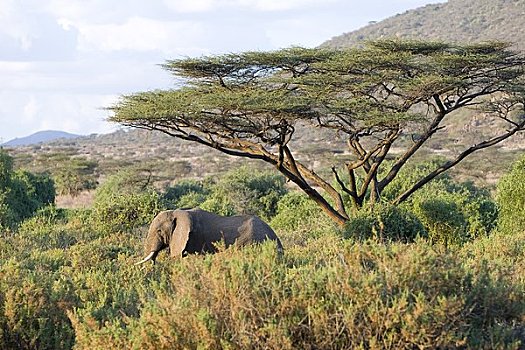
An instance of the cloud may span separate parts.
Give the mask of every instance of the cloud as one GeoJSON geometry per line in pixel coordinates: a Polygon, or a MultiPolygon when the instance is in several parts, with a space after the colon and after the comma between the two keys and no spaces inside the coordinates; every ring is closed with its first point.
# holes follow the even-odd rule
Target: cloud
{"type": "MultiPolygon", "coordinates": [[[[317,0],[285,0],[287,1],[279,0],[236,0],[237,5],[245,6],[246,7],[261,11],[286,11],[296,9],[303,9],[308,7],[319,6],[321,1],[317,0]]],[[[322,6],[326,6],[330,3],[336,2],[338,0],[322,0],[322,6]]]]}
{"type": "Polygon", "coordinates": [[[35,35],[34,31],[30,23],[24,15],[24,12],[20,3],[13,0],[0,0],[0,21],[2,25],[0,28],[0,32],[16,42],[18,47],[23,50],[27,50],[31,47],[33,39],[35,35]]]}
{"type": "Polygon", "coordinates": [[[8,0],[0,0],[0,34],[0,60],[54,60],[59,58],[72,57],[75,48],[76,38],[74,34],[66,32],[58,24],[55,18],[45,12],[41,2],[33,0],[20,1],[8,0]]]}
{"type": "Polygon", "coordinates": [[[30,96],[30,98],[28,102],[23,106],[22,120],[28,122],[33,122],[39,110],[38,102],[34,96],[30,96]]]}
{"type": "Polygon", "coordinates": [[[80,134],[101,133],[113,131],[116,126],[105,122],[110,113],[102,109],[117,101],[118,95],[83,94],[56,92],[49,93],[45,92],[18,93],[14,92],[0,92],[0,98],[3,102],[0,107],[0,118],[2,125],[0,132],[0,141],[7,141],[17,136],[24,136],[40,130],[60,130],[80,134]]]}
{"type": "MultiPolygon", "coordinates": [[[[163,0],[164,4],[170,9],[175,12],[185,13],[204,12],[210,11],[221,5],[221,1],[213,0],[194,0],[190,1],[184,0],[163,0]]],[[[223,3],[228,1],[222,1],[223,3]]]]}
{"type": "Polygon", "coordinates": [[[78,44],[79,51],[103,51],[105,52],[127,50],[142,51],[159,51],[170,53],[181,51],[182,48],[190,48],[191,52],[195,50],[193,46],[196,37],[201,37],[205,35],[202,27],[199,23],[190,21],[162,21],[139,17],[131,17],[121,24],[102,24],[68,23],[67,26],[75,26],[79,33],[78,44]]]}
{"type": "Polygon", "coordinates": [[[286,11],[296,9],[303,9],[307,7],[317,6],[321,5],[326,7],[326,4],[335,2],[339,0],[324,0],[321,4],[319,0],[194,0],[190,1],[186,0],[164,0],[164,4],[170,9],[175,12],[181,13],[204,12],[208,12],[220,9],[238,9],[264,11],[286,11]]]}

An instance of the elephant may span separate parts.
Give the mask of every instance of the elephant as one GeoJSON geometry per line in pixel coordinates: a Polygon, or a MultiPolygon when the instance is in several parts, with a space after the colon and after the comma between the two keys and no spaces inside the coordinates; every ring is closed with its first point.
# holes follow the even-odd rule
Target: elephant
{"type": "Polygon", "coordinates": [[[188,254],[214,253],[218,250],[214,244],[223,240],[226,247],[233,245],[240,247],[267,240],[275,241],[278,254],[282,256],[283,250],[281,242],[271,227],[258,217],[254,215],[220,216],[201,209],[189,209],[169,210],[160,212],[153,220],[149,228],[145,243],[145,251],[146,257],[135,264],[141,264],[151,260],[154,264],[158,253],[168,247],[172,258],[182,257],[188,254]]]}

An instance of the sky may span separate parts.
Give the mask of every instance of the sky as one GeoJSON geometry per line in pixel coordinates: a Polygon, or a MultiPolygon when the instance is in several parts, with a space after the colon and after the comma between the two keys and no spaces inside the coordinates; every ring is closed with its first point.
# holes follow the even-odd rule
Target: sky
{"type": "Polygon", "coordinates": [[[371,21],[377,21],[430,3],[445,2],[442,0],[168,0],[0,0],[0,143],[43,130],[60,130],[78,134],[107,133],[117,129],[118,125],[106,122],[109,112],[103,108],[113,105],[122,94],[174,87],[175,79],[158,66],[168,59],[254,50],[272,50],[292,46],[314,47],[335,36],[361,28],[371,21]]]}

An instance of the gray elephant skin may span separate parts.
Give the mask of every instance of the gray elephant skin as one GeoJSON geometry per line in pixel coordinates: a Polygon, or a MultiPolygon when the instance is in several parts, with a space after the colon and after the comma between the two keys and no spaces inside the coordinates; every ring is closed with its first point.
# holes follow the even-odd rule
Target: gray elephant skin
{"type": "Polygon", "coordinates": [[[145,243],[145,258],[136,264],[141,264],[150,260],[154,262],[159,252],[168,247],[172,258],[181,257],[187,254],[204,253],[216,253],[216,248],[214,244],[223,241],[226,247],[233,245],[240,247],[259,242],[270,240],[275,241],[278,253],[282,254],[283,249],[280,241],[273,230],[263,221],[255,215],[221,216],[197,208],[188,210],[170,210],[159,213],[151,223],[145,243]]]}

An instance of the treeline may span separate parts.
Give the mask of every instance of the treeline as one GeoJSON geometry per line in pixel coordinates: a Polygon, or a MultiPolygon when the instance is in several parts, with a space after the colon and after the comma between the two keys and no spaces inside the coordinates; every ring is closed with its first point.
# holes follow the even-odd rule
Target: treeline
{"type": "MultiPolygon", "coordinates": [[[[131,171],[123,171],[108,178],[97,188],[93,208],[80,210],[66,210],[53,207],[51,197],[38,197],[29,183],[47,184],[41,188],[53,189],[53,183],[44,175],[24,174],[37,182],[21,182],[23,172],[7,166],[4,207],[14,212],[14,193],[21,187],[30,198],[48,198],[18,219],[0,238],[0,344],[7,349],[166,349],[189,348],[218,349],[307,349],[520,348],[524,345],[525,294],[525,161],[523,157],[500,181],[495,195],[470,183],[458,183],[446,175],[424,187],[406,203],[398,207],[382,204],[354,213],[348,226],[337,228],[311,200],[288,186],[282,178],[272,173],[242,167],[216,179],[184,180],[162,190],[155,189],[149,179],[131,171]],[[142,269],[133,265],[141,256],[145,226],[161,209],[199,206],[225,215],[248,212],[259,215],[271,224],[283,241],[285,255],[279,259],[270,245],[223,251],[215,255],[190,257],[177,261],[169,260],[167,254],[161,254],[156,265],[142,269]]],[[[398,178],[384,196],[396,196],[433,165],[428,162],[410,165],[398,178]]],[[[4,156],[4,164],[9,164],[9,157],[4,156]]]]}

